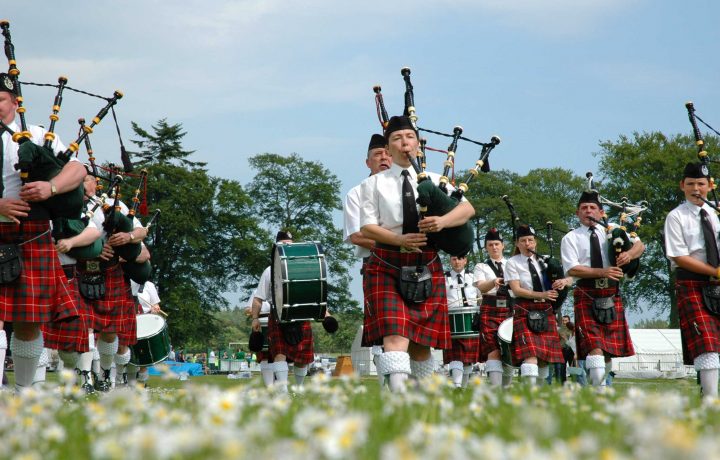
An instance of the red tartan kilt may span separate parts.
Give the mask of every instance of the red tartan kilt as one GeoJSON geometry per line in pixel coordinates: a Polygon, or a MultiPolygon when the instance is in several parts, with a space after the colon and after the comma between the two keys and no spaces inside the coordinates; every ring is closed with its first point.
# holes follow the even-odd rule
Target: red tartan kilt
{"type": "Polygon", "coordinates": [[[135,304],[126,314],[123,320],[123,330],[117,333],[120,346],[126,346],[135,345],[137,342],[137,315],[142,314],[142,309],[139,304],[135,304]]]}
{"type": "Polygon", "coordinates": [[[126,328],[135,328],[134,324],[135,318],[134,312],[136,311],[135,302],[132,296],[130,284],[125,278],[120,264],[117,264],[104,271],[105,277],[105,295],[103,299],[99,300],[87,300],[85,301],[93,307],[93,329],[98,332],[114,332],[119,333],[124,332],[126,328]]]}
{"type": "Polygon", "coordinates": [[[459,361],[466,365],[468,365],[476,363],[478,359],[478,352],[480,344],[480,340],[478,336],[471,338],[460,338],[451,340],[452,348],[450,349],[443,350],[443,363],[448,364],[452,361],[459,361]]]}
{"type": "Polygon", "coordinates": [[[557,330],[557,322],[549,302],[537,303],[517,298],[514,310],[512,344],[511,342],[513,364],[519,366],[525,358],[535,357],[540,361],[551,363],[564,363],[560,340],[557,330]],[[535,333],[530,330],[527,324],[528,310],[547,310],[548,316],[548,327],[545,332],[535,333]]]}
{"type": "MultiPolygon", "coordinates": [[[[511,308],[507,307],[496,307],[483,302],[480,308],[480,330],[479,353],[478,361],[483,362],[487,361],[489,355],[492,351],[499,350],[497,332],[500,325],[504,320],[512,316],[511,308]]],[[[494,298],[494,296],[484,296],[482,300],[488,300],[488,298],[494,298]]]]}
{"type": "Polygon", "coordinates": [[[273,314],[270,314],[268,324],[268,330],[269,356],[273,358],[279,354],[285,355],[288,362],[293,362],[299,365],[308,364],[314,362],[314,346],[311,322],[307,321],[302,322],[302,329],[303,337],[297,345],[291,345],[286,342],[280,329],[279,323],[273,314]]]}
{"type": "Polygon", "coordinates": [[[676,285],[676,291],[683,349],[683,356],[685,365],[693,365],[696,357],[704,353],[720,352],[720,317],[711,314],[704,306],[702,299],[702,287],[711,284],[720,284],[716,282],[708,282],[677,280],[676,285]]]}
{"type": "Polygon", "coordinates": [[[574,290],[574,309],[578,359],[585,359],[589,352],[597,348],[614,357],[622,357],[631,356],[635,354],[623,308],[622,299],[618,292],[617,288],[596,289],[577,287],[574,290]],[[592,312],[592,299],[599,297],[608,297],[615,294],[615,302],[616,320],[608,325],[599,324],[595,319],[592,312]]]}
{"type": "Polygon", "coordinates": [[[425,250],[422,254],[408,253],[375,247],[366,266],[363,282],[363,288],[365,299],[364,339],[366,344],[372,344],[386,336],[397,335],[404,337],[415,343],[440,349],[448,349],[452,347],[449,325],[449,318],[446,295],[445,279],[441,262],[435,250],[425,250]],[[432,292],[430,298],[421,304],[407,305],[400,295],[398,287],[400,272],[398,267],[414,265],[419,263],[427,264],[432,274],[432,292]]]}
{"type": "Polygon", "coordinates": [[[78,307],[80,315],[75,319],[58,323],[54,322],[46,323],[42,326],[44,345],[47,348],[64,351],[75,351],[81,353],[90,351],[89,340],[89,328],[92,323],[92,308],[85,303],[78,290],[77,277],[74,277],[68,281],[67,288],[75,301],[78,307]]]}
{"type": "MultiPolygon", "coordinates": [[[[10,284],[0,285],[0,321],[13,322],[46,323],[52,321],[58,322],[75,319],[79,314],[78,308],[67,288],[67,282],[49,231],[49,221],[27,221],[22,224],[23,230],[21,241],[28,241],[21,246],[22,272],[18,280],[10,284]]],[[[13,223],[0,223],[0,243],[14,243],[19,235],[20,226],[13,223]]]]}

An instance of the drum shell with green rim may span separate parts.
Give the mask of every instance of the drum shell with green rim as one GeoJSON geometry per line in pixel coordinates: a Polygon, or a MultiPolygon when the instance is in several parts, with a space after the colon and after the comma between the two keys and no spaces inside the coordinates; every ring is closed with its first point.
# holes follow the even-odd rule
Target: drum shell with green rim
{"type": "Polygon", "coordinates": [[[273,300],[273,311],[280,322],[305,321],[319,321],[324,318],[327,310],[327,271],[324,250],[318,242],[305,242],[303,243],[279,243],[273,246],[273,258],[271,272],[273,300]]]}

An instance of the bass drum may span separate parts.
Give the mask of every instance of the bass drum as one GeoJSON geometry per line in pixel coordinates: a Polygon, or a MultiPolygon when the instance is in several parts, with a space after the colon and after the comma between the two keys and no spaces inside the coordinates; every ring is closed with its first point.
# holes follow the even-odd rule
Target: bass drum
{"type": "Polygon", "coordinates": [[[513,366],[512,359],[512,352],[511,348],[513,329],[513,317],[509,317],[502,322],[498,328],[497,335],[497,339],[501,354],[502,362],[506,365],[513,366]]]}
{"type": "Polygon", "coordinates": [[[162,317],[154,314],[145,314],[136,316],[137,328],[137,344],[129,346],[132,352],[130,362],[138,366],[151,366],[167,359],[171,349],[169,335],[166,322],[162,317]]]}
{"type": "Polygon", "coordinates": [[[321,245],[317,242],[307,242],[303,243],[278,243],[273,246],[271,273],[273,301],[273,311],[280,323],[299,321],[321,321],[325,316],[327,308],[327,272],[324,251],[321,245]]]}

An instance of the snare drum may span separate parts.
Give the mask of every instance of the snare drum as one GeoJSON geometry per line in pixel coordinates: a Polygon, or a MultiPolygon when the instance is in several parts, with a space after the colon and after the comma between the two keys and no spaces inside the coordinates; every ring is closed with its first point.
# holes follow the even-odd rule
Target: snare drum
{"type": "Polygon", "coordinates": [[[273,246],[272,281],[273,307],[276,317],[282,323],[313,320],[320,321],[325,317],[327,306],[327,272],[324,251],[321,245],[315,241],[304,243],[279,243],[273,246]]]}
{"type": "Polygon", "coordinates": [[[497,335],[497,339],[501,354],[501,358],[503,363],[509,366],[513,366],[512,361],[512,352],[511,348],[513,329],[513,317],[509,317],[502,322],[498,328],[497,335]]]}
{"type": "Polygon", "coordinates": [[[450,329],[451,333],[451,338],[455,339],[460,338],[468,338],[479,337],[479,331],[472,330],[472,323],[475,315],[479,314],[479,306],[468,306],[470,307],[453,308],[448,310],[449,314],[450,329]]]}
{"type": "Polygon", "coordinates": [[[132,352],[130,362],[138,366],[148,366],[156,364],[164,360],[168,357],[171,348],[168,330],[165,320],[160,316],[153,314],[145,314],[136,316],[137,328],[137,343],[130,346],[132,352]]]}

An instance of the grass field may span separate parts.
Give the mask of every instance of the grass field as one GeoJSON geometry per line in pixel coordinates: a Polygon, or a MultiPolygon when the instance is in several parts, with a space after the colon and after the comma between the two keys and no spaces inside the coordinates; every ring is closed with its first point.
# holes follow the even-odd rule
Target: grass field
{"type": "Polygon", "coordinates": [[[478,378],[466,390],[453,389],[446,378],[437,375],[401,396],[379,391],[376,379],[330,379],[320,375],[307,379],[303,389],[293,388],[289,396],[265,390],[257,377],[250,380],[231,380],[224,376],[191,377],[188,381],[152,378],[147,389],[123,389],[97,396],[85,397],[69,381],[69,376],[50,375],[54,381],[48,390],[15,396],[8,392],[0,393],[0,458],[107,458],[111,459],[218,458],[321,458],[446,459],[463,458],[514,459],[545,458],[553,460],[575,458],[630,459],[717,458],[720,446],[720,404],[702,404],[694,380],[617,380],[612,388],[602,393],[575,385],[529,388],[517,383],[508,391],[495,391],[478,378]]]}

